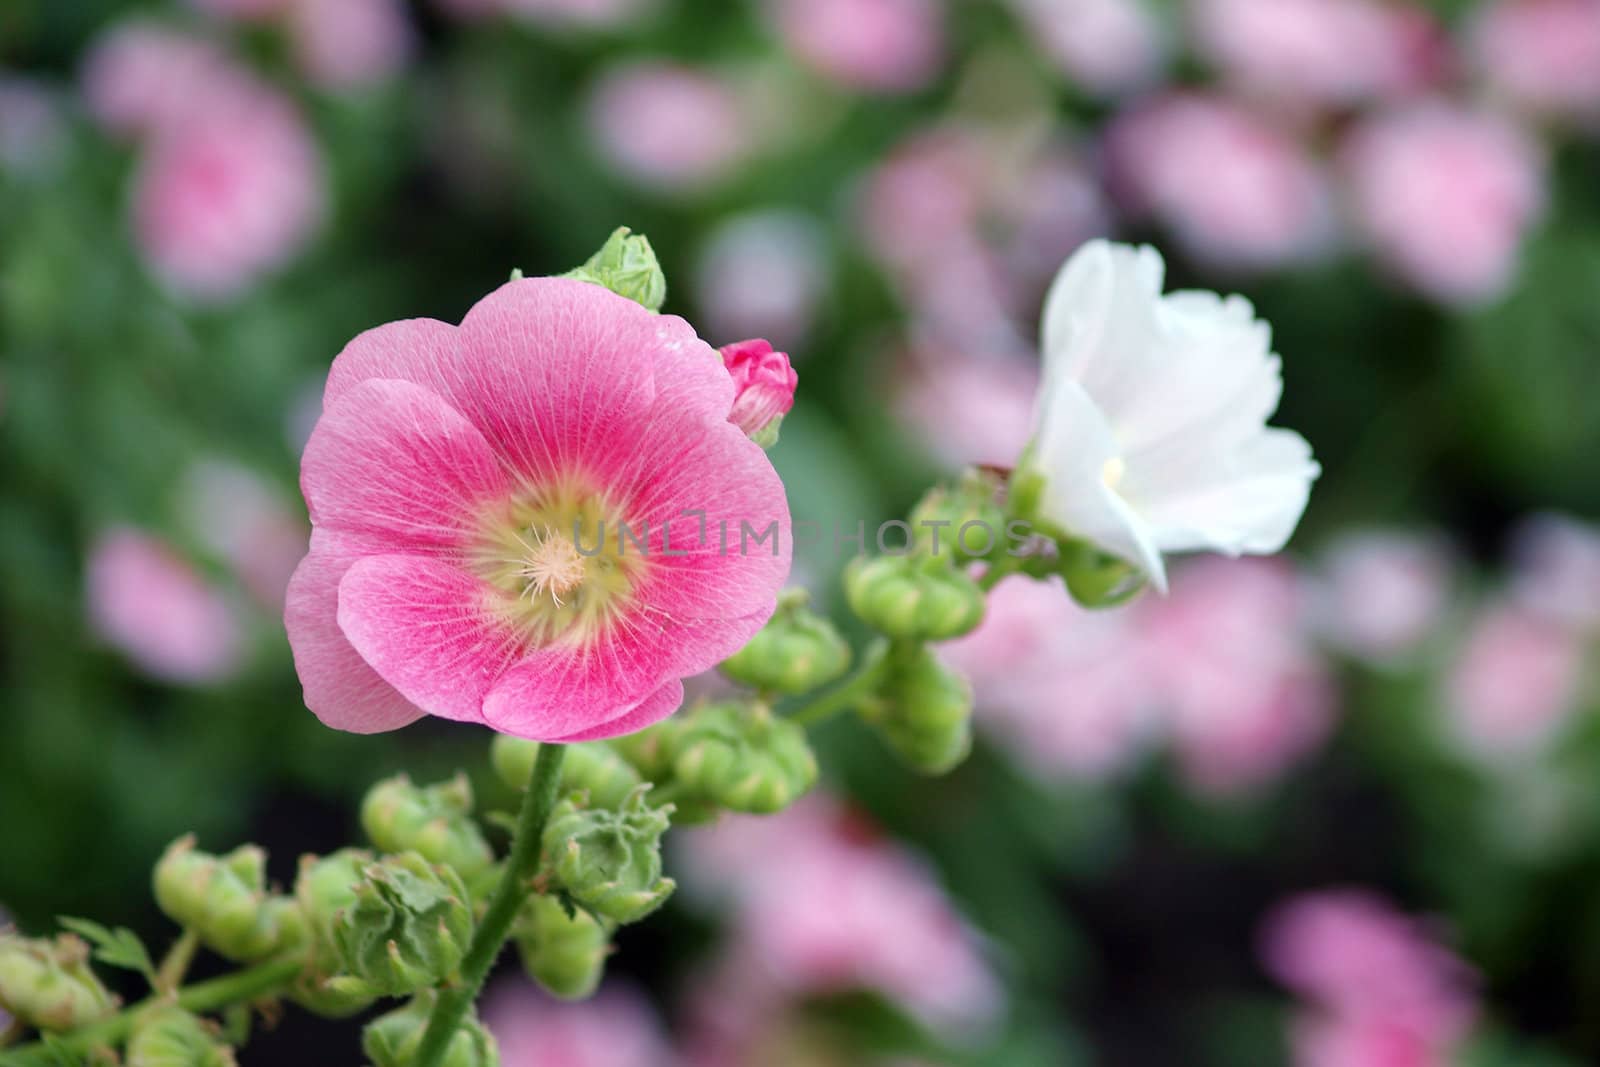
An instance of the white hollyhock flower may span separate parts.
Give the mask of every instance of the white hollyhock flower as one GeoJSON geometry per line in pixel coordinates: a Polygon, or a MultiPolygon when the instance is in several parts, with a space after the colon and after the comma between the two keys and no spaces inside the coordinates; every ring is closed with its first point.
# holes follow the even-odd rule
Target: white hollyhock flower
{"type": "Polygon", "coordinates": [[[1294,432],[1265,426],[1281,395],[1280,359],[1271,351],[1270,329],[1245,298],[1198,291],[1162,293],[1164,263],[1158,251],[1096,240],[1085,245],[1064,264],[1047,297],[1042,324],[1044,371],[1033,441],[1023,465],[1043,479],[1039,511],[1045,521],[1139,567],[1157,588],[1166,591],[1163,551],[1209,550],[1231,555],[1277,552],[1285,544],[1305,508],[1311,482],[1321,473],[1305,440],[1294,432]]]}

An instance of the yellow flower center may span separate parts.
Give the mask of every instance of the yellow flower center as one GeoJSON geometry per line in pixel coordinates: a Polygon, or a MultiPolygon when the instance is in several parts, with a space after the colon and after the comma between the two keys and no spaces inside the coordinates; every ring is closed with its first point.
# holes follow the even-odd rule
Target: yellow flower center
{"type": "Polygon", "coordinates": [[[1106,461],[1102,468],[1101,477],[1104,485],[1113,490],[1117,488],[1126,473],[1126,465],[1122,457],[1114,457],[1106,461]]]}
{"type": "Polygon", "coordinates": [[[623,614],[633,602],[637,581],[648,562],[642,547],[623,539],[621,512],[599,493],[572,482],[522,491],[483,517],[479,537],[469,556],[469,565],[496,593],[491,606],[522,639],[537,647],[563,640],[586,641],[623,614]]]}

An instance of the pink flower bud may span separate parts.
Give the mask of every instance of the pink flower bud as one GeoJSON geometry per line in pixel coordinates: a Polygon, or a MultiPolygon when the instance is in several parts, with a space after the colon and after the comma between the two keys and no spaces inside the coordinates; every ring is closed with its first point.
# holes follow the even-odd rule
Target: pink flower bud
{"type": "Polygon", "coordinates": [[[767,445],[776,440],[778,422],[792,407],[798,379],[787,354],[774,350],[768,341],[753,339],[721,347],[720,352],[736,386],[736,396],[728,419],[757,441],[767,445]]]}

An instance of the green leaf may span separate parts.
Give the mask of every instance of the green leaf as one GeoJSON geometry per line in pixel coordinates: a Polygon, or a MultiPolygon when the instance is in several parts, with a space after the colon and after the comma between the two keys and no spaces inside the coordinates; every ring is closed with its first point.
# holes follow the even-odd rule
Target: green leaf
{"type": "Polygon", "coordinates": [[[153,986],[156,982],[156,969],[147,950],[137,935],[126,927],[110,929],[88,919],[63,916],[57,919],[61,926],[83,937],[95,946],[94,958],[107,965],[141,973],[153,986]]]}

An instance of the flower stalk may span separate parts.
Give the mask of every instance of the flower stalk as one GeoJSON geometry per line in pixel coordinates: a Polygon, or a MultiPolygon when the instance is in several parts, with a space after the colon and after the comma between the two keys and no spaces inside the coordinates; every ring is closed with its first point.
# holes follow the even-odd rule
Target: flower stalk
{"type": "Polygon", "coordinates": [[[480,992],[488,974],[508,938],[515,919],[529,893],[529,882],[537,872],[544,829],[556,804],[566,746],[544,743],[539,750],[521,810],[506,869],[478,926],[457,978],[440,991],[416,1056],[415,1067],[437,1067],[453,1037],[480,992]]]}

